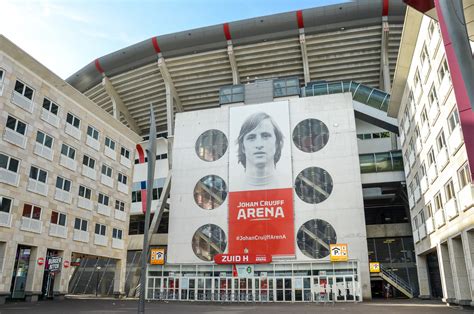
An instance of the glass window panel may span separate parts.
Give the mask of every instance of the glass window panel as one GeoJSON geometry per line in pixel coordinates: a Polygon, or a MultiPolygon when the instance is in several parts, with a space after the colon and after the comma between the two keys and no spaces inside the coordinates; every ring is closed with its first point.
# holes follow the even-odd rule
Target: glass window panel
{"type": "Polygon", "coordinates": [[[65,226],[66,222],[66,215],[65,215],[61,213],[59,216],[59,225],[64,226],[65,226]]]}
{"type": "Polygon", "coordinates": [[[307,119],[302,121],[297,124],[293,131],[293,141],[297,148],[304,152],[316,152],[323,148],[327,143],[329,139],[329,132],[327,127],[322,121],[315,119],[307,119]]]}
{"type": "Polygon", "coordinates": [[[0,154],[0,168],[2,168],[7,169],[7,168],[9,157],[3,154],[0,154]]]}
{"type": "Polygon", "coordinates": [[[213,209],[218,207],[225,201],[227,194],[227,189],[225,181],[221,177],[214,175],[209,175],[200,179],[196,185],[194,189],[194,198],[197,205],[204,209],[213,209]]]}
{"type": "Polygon", "coordinates": [[[195,145],[195,149],[196,153],[200,159],[210,162],[215,161],[222,157],[225,153],[228,146],[228,142],[226,137],[222,131],[216,130],[208,130],[201,134],[197,140],[195,145]]]}
{"type": "Polygon", "coordinates": [[[213,261],[215,254],[220,254],[224,252],[227,244],[226,236],[223,230],[219,227],[213,224],[208,224],[200,227],[195,233],[192,240],[192,247],[195,254],[198,258],[204,261],[213,261]]]}
{"type": "Polygon", "coordinates": [[[374,154],[362,154],[364,155],[359,155],[359,158],[361,173],[369,173],[376,172],[375,159],[374,154]]]}
{"type": "Polygon", "coordinates": [[[24,84],[19,81],[16,81],[14,90],[19,93],[22,94],[23,92],[24,84]]]}
{"type": "Polygon", "coordinates": [[[55,211],[52,211],[51,218],[50,222],[54,224],[57,224],[58,220],[59,213],[55,211]]]}
{"type": "Polygon", "coordinates": [[[12,201],[11,199],[3,197],[0,197],[0,212],[9,213],[10,213],[12,201]]]}
{"type": "Polygon", "coordinates": [[[75,218],[74,229],[75,229],[79,230],[81,225],[81,219],[77,218],[75,218]]]}
{"type": "Polygon", "coordinates": [[[391,153],[393,164],[393,170],[396,171],[402,171],[404,170],[402,152],[400,151],[393,151],[391,153]]]}
{"type": "Polygon", "coordinates": [[[318,259],[328,256],[330,252],[330,244],[334,244],[337,243],[337,237],[334,228],[326,221],[319,219],[315,219],[305,222],[299,229],[297,235],[297,245],[303,254],[311,258],[318,259]]]}
{"type": "Polygon", "coordinates": [[[295,181],[295,188],[296,192],[300,199],[308,203],[312,204],[316,204],[322,202],[327,199],[330,195],[332,191],[333,187],[333,182],[331,177],[329,173],[325,170],[321,168],[315,167],[309,167],[300,172],[297,177],[295,181]]]}
{"type": "Polygon", "coordinates": [[[379,172],[388,171],[392,171],[392,164],[390,154],[391,153],[387,152],[385,153],[379,153],[375,154],[375,159],[376,171],[379,172]]]}
{"type": "Polygon", "coordinates": [[[8,165],[8,170],[16,173],[17,172],[18,172],[19,161],[17,159],[11,158],[10,157],[9,167],[8,165]]]}

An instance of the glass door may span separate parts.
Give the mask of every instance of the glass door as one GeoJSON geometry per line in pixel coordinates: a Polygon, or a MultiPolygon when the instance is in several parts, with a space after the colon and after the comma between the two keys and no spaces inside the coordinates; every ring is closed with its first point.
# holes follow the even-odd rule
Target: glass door
{"type": "Polygon", "coordinates": [[[25,297],[25,288],[26,284],[29,265],[31,251],[30,247],[19,246],[17,252],[16,261],[12,281],[11,295],[12,299],[17,299],[25,297]]]}
{"type": "Polygon", "coordinates": [[[181,284],[180,288],[181,288],[180,300],[190,300],[189,297],[189,279],[191,278],[186,277],[182,277],[181,280],[181,284]]]}

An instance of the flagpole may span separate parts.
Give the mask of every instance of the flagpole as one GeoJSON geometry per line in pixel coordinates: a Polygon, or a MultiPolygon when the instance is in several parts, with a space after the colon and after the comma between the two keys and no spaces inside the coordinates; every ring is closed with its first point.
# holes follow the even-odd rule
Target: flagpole
{"type": "Polygon", "coordinates": [[[140,287],[138,311],[139,314],[145,313],[145,295],[146,291],[145,287],[146,285],[148,253],[148,237],[150,221],[151,206],[152,200],[154,175],[156,156],[156,124],[152,105],[150,103],[150,127],[148,144],[146,149],[147,161],[147,180],[146,189],[147,193],[146,198],[146,205],[145,220],[143,244],[141,259],[141,266],[140,287]]]}

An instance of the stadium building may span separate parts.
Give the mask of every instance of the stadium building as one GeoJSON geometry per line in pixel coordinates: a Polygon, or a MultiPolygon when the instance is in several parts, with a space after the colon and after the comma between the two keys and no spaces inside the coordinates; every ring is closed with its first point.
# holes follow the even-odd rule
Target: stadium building
{"type": "MultiPolygon", "coordinates": [[[[3,296],[15,299],[16,274],[22,274],[24,294],[46,295],[39,288],[48,284],[46,267],[37,262],[51,249],[51,254],[76,263],[54,276],[70,276],[71,280],[55,281],[50,293],[137,295],[143,239],[146,178],[145,150],[148,141],[150,104],[155,112],[158,135],[152,213],[165,210],[159,224],[152,223],[152,261],[147,270],[146,299],[282,302],[325,301],[356,302],[384,295],[413,297],[426,294],[426,267],[416,269],[424,250],[415,251],[414,240],[420,243],[420,225],[409,223],[414,216],[412,184],[407,195],[404,169],[410,179],[409,160],[402,162],[407,140],[399,138],[399,115],[390,94],[407,7],[400,1],[356,1],[347,3],[238,21],[155,37],[96,59],[66,80],[70,87],[3,38],[1,76],[3,120],[0,127],[5,135],[19,128],[8,115],[48,131],[53,143],[67,141],[75,119],[88,135],[74,140],[76,156],[84,156],[81,171],[73,174],[70,204],[60,208],[67,218],[60,244],[53,241],[50,229],[42,228],[34,240],[21,224],[28,218],[52,227],[45,215],[25,217],[25,202],[54,210],[56,205],[44,204],[54,194],[24,198],[30,179],[20,177],[16,186],[1,189],[2,209],[12,222],[0,225],[3,296]],[[61,109],[57,131],[50,131],[47,120],[28,116],[22,106],[15,103],[18,93],[29,99],[33,109],[43,102],[43,111],[48,110],[48,99],[61,109]],[[103,252],[95,249],[96,242],[75,248],[77,229],[71,218],[96,222],[94,237],[106,239],[103,252]],[[98,194],[83,219],[81,207],[85,185],[98,194]],[[100,180],[89,182],[83,170],[90,165],[91,156],[101,168],[100,180]],[[114,214],[103,215],[105,195],[108,203],[117,202],[114,214]],[[42,86],[53,86],[61,97],[48,96],[42,86]],[[272,138],[271,144],[251,145],[251,134],[256,141],[272,138]],[[20,253],[24,246],[32,247],[26,262],[20,253]],[[14,261],[7,252],[20,252],[14,261]],[[123,247],[116,248],[119,233],[123,247]],[[48,244],[35,244],[43,237],[48,244]],[[112,159],[111,149],[118,154],[112,159]]],[[[4,135],[0,140],[3,172],[11,171],[9,160],[15,158],[28,168],[41,160],[31,153],[38,146],[27,141],[25,148],[13,145],[4,135]]],[[[49,182],[56,163],[62,164],[59,147],[49,147],[53,158],[46,166],[49,178],[43,185],[50,190],[64,188],[64,184],[49,182]]],[[[91,226],[81,233],[91,233],[91,226]]]]}

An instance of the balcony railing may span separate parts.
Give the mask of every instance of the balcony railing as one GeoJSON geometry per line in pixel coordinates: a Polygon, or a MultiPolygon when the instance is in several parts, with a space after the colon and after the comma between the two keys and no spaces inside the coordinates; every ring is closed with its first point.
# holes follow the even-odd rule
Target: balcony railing
{"type": "Polygon", "coordinates": [[[48,185],[42,182],[29,178],[28,183],[27,190],[38,194],[46,196],[48,193],[48,185]]]}
{"type": "Polygon", "coordinates": [[[430,184],[434,182],[436,180],[438,173],[436,168],[436,164],[434,162],[428,169],[428,176],[429,182],[430,184]]]}
{"type": "Polygon", "coordinates": [[[68,123],[66,123],[65,128],[65,133],[77,139],[77,140],[81,140],[81,138],[82,134],[80,129],[75,127],[72,125],[68,123]]]}
{"type": "Polygon", "coordinates": [[[33,112],[33,101],[30,99],[15,91],[12,92],[12,97],[11,102],[21,108],[31,113],[33,112]]]}
{"type": "Polygon", "coordinates": [[[439,106],[437,101],[434,101],[431,105],[429,110],[428,115],[430,122],[431,125],[433,126],[436,122],[440,114],[439,106]]]}
{"type": "Polygon", "coordinates": [[[103,246],[107,246],[107,237],[103,235],[95,234],[94,235],[94,244],[97,245],[103,246]]]}
{"type": "Polygon", "coordinates": [[[409,207],[410,209],[414,208],[415,202],[414,197],[415,196],[411,195],[409,197],[409,207]]]}
{"type": "Polygon", "coordinates": [[[108,206],[98,203],[97,206],[97,212],[102,215],[109,216],[110,216],[111,212],[111,208],[108,206]]]}
{"type": "Polygon", "coordinates": [[[458,209],[457,200],[454,198],[452,198],[446,202],[444,208],[446,215],[448,220],[451,220],[458,216],[459,212],[458,209]]]}
{"type": "Polygon", "coordinates": [[[116,151],[109,148],[110,147],[105,146],[104,150],[104,154],[108,157],[114,160],[116,160],[116,151]]]}
{"type": "Polygon", "coordinates": [[[437,167],[439,171],[441,171],[445,168],[449,161],[449,159],[446,147],[442,147],[440,151],[438,153],[436,159],[437,167]]]}
{"type": "Polygon", "coordinates": [[[429,126],[427,122],[424,122],[421,129],[421,135],[423,139],[424,143],[428,139],[430,132],[429,126]]]}
{"type": "Polygon", "coordinates": [[[18,186],[19,182],[19,174],[15,172],[10,171],[4,168],[0,168],[0,183],[3,183],[8,184],[14,186],[18,186]]]}
{"type": "Polygon", "coordinates": [[[413,231],[413,238],[415,243],[418,243],[420,240],[419,233],[418,229],[417,229],[413,231]]]}
{"type": "Polygon", "coordinates": [[[72,200],[72,196],[70,192],[57,188],[56,187],[55,196],[54,198],[59,201],[69,204],[71,204],[72,200]]]}
{"type": "Polygon", "coordinates": [[[50,226],[49,235],[52,236],[63,238],[67,238],[67,228],[64,226],[56,224],[51,223],[50,226]]]}
{"type": "Polygon", "coordinates": [[[120,158],[120,164],[121,164],[126,167],[129,168],[131,167],[131,160],[121,155],[120,158]]]}
{"type": "Polygon", "coordinates": [[[60,156],[59,164],[73,171],[76,171],[77,166],[77,162],[75,160],[68,157],[62,154],[60,156]]]}
{"type": "Polygon", "coordinates": [[[0,226],[5,227],[11,227],[11,213],[7,213],[7,212],[0,211],[0,226]]]}
{"type": "Polygon", "coordinates": [[[89,210],[92,210],[93,208],[93,202],[89,199],[82,197],[79,196],[78,199],[78,207],[89,210]]]}
{"type": "Polygon", "coordinates": [[[113,179],[111,177],[107,176],[102,173],[101,174],[101,180],[100,178],[101,183],[109,187],[113,187],[113,179]]]}
{"type": "Polygon", "coordinates": [[[423,81],[425,83],[431,70],[431,66],[430,62],[426,58],[422,65],[421,70],[421,78],[423,81]]]}
{"type": "Polygon", "coordinates": [[[96,180],[97,172],[95,171],[96,170],[85,165],[83,165],[82,168],[82,174],[87,177],[88,177],[93,180],[96,180]]]}
{"type": "Polygon", "coordinates": [[[58,116],[43,108],[42,107],[41,115],[41,119],[52,125],[56,127],[56,128],[59,127],[59,121],[60,121],[58,116]]]}
{"type": "Polygon", "coordinates": [[[458,125],[457,127],[452,130],[452,132],[449,137],[448,142],[451,154],[453,155],[456,153],[463,143],[463,136],[462,131],[460,126],[458,125]]]}
{"type": "Polygon", "coordinates": [[[21,217],[21,225],[20,229],[26,231],[37,233],[39,233],[39,235],[42,231],[42,221],[40,220],[30,218],[26,217],[21,217]]]}
{"type": "Polygon", "coordinates": [[[129,190],[128,186],[127,185],[120,182],[118,182],[117,187],[118,191],[119,191],[125,194],[128,194],[129,190]]]}
{"type": "Polygon", "coordinates": [[[425,238],[427,234],[426,231],[425,225],[424,223],[420,225],[418,230],[419,234],[420,240],[425,238]]]}
{"type": "Polygon", "coordinates": [[[123,211],[115,209],[114,214],[115,219],[123,221],[126,221],[126,213],[123,211]]]}
{"type": "Polygon", "coordinates": [[[430,234],[434,232],[435,231],[433,217],[429,217],[425,222],[427,233],[430,234]]]}
{"type": "Polygon", "coordinates": [[[40,144],[41,143],[36,142],[35,144],[34,153],[42,157],[51,161],[53,158],[53,152],[51,148],[45,146],[40,144]]]}
{"type": "Polygon", "coordinates": [[[89,232],[81,230],[75,229],[74,228],[73,236],[73,240],[76,241],[88,243],[89,241],[89,232]]]}
{"type": "Polygon", "coordinates": [[[458,198],[460,205],[460,210],[464,211],[469,208],[473,206],[474,196],[474,185],[471,183],[472,184],[468,184],[461,189],[458,193],[458,198]]]}
{"type": "Polygon", "coordinates": [[[423,194],[427,191],[428,187],[428,178],[425,176],[423,176],[420,180],[420,186],[422,194],[423,194]]]}
{"type": "Polygon", "coordinates": [[[451,81],[449,73],[446,73],[445,76],[444,76],[439,88],[439,93],[442,104],[444,104],[449,94],[452,89],[452,81],[451,81]]]}
{"type": "Polygon", "coordinates": [[[340,81],[342,82],[318,83],[309,82],[307,86],[302,89],[303,97],[323,95],[333,94],[347,92],[351,92],[353,99],[354,100],[380,110],[387,112],[390,99],[390,94],[374,88],[352,81],[340,81]]]}
{"type": "Polygon", "coordinates": [[[9,128],[5,128],[4,132],[3,137],[4,140],[20,147],[24,149],[26,148],[27,140],[26,136],[23,135],[9,128]]]}
{"type": "Polygon", "coordinates": [[[87,145],[97,151],[99,151],[100,147],[100,142],[97,140],[89,136],[86,136],[86,145],[87,145]]]}
{"type": "Polygon", "coordinates": [[[414,190],[414,195],[415,203],[417,203],[421,198],[421,193],[420,188],[418,185],[414,190]]]}
{"type": "Polygon", "coordinates": [[[439,209],[439,210],[435,212],[434,217],[436,228],[441,228],[445,223],[445,218],[443,209],[439,209]]]}
{"type": "Polygon", "coordinates": [[[116,249],[123,249],[124,247],[124,241],[122,239],[118,239],[112,238],[112,247],[116,249]]]}

